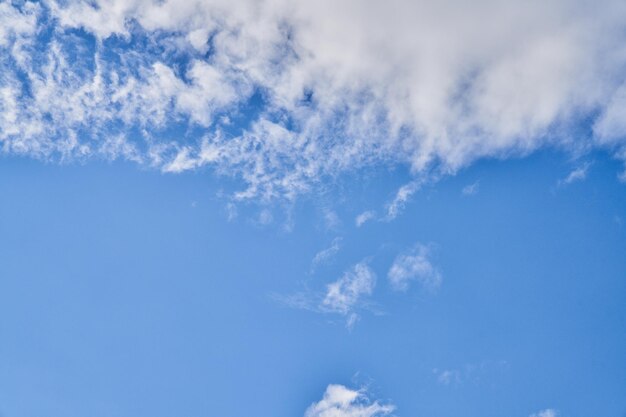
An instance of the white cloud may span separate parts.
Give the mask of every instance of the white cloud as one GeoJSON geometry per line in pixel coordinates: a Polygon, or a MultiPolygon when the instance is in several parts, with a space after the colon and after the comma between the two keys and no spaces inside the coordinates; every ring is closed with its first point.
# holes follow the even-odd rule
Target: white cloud
{"type": "Polygon", "coordinates": [[[552,409],[546,409],[532,414],[528,417],[556,417],[558,416],[558,412],[556,410],[552,409]]]}
{"type": "Polygon", "coordinates": [[[412,249],[397,256],[394,261],[388,272],[388,278],[394,290],[405,291],[409,288],[410,282],[415,280],[425,288],[432,290],[436,289],[440,286],[442,279],[441,273],[432,263],[430,259],[431,255],[431,249],[427,246],[420,244],[416,244],[412,249]]]}
{"type": "Polygon", "coordinates": [[[626,131],[626,81],[610,95],[601,115],[595,122],[593,127],[596,141],[602,144],[614,144],[622,142],[626,131]]]}
{"type": "Polygon", "coordinates": [[[421,188],[422,184],[422,180],[415,180],[411,182],[400,187],[397,192],[395,197],[391,202],[387,204],[387,214],[385,219],[389,221],[395,219],[404,209],[407,203],[413,195],[421,188]]]}
{"type": "Polygon", "coordinates": [[[354,265],[349,269],[338,279],[326,285],[323,292],[312,291],[308,288],[304,291],[288,295],[272,294],[272,299],[288,307],[325,314],[338,314],[344,319],[346,328],[351,330],[360,319],[360,311],[366,309],[372,309],[371,301],[367,298],[372,295],[376,284],[376,274],[368,265],[366,259],[354,265]]]}
{"type": "MultiPolygon", "coordinates": [[[[43,7],[32,1],[19,6],[0,3],[0,145],[4,152],[56,160],[84,159],[91,157],[124,158],[175,173],[210,165],[217,174],[238,176],[246,187],[235,196],[240,199],[293,199],[316,188],[323,180],[367,166],[406,166],[417,177],[453,173],[480,158],[523,155],[546,146],[574,149],[599,147],[613,151],[616,158],[626,161],[626,52],[626,5],[621,0],[603,0],[595,3],[567,0],[514,2],[445,0],[373,2],[347,1],[223,0],[103,0],[64,2],[48,0],[43,7]],[[577,134],[582,119],[593,126],[592,138],[577,134]],[[95,43],[68,30],[79,27],[99,38],[95,43]],[[45,25],[54,25],[50,41],[36,35],[45,25]],[[133,43],[132,31],[141,33],[149,46],[133,43]],[[117,42],[99,42],[116,34],[117,42]],[[261,103],[249,102],[260,91],[261,103]],[[252,115],[243,124],[239,121],[243,113],[252,115]],[[111,136],[117,146],[104,145],[111,136]]],[[[419,187],[417,180],[402,187],[387,208],[386,220],[394,219],[419,187]]]]}
{"type": "Polygon", "coordinates": [[[567,185],[578,181],[582,181],[586,179],[591,163],[587,162],[571,171],[564,179],[558,181],[558,185],[567,185]]]}
{"type": "Polygon", "coordinates": [[[29,2],[25,3],[21,11],[8,3],[0,3],[0,47],[9,43],[13,37],[18,39],[33,35],[36,30],[37,18],[40,12],[40,7],[38,4],[29,2]]]}
{"type": "Polygon", "coordinates": [[[337,237],[332,241],[330,246],[318,252],[314,257],[311,263],[311,269],[313,273],[317,267],[328,262],[339,252],[341,245],[342,237],[337,237]]]}
{"type": "Polygon", "coordinates": [[[469,196],[477,194],[479,190],[479,181],[477,181],[473,183],[465,186],[462,190],[462,195],[467,196],[469,196]]]}
{"type": "Polygon", "coordinates": [[[368,398],[364,390],[353,390],[341,385],[336,385],[332,384],[327,387],[323,397],[320,401],[312,404],[305,412],[304,417],[379,417],[388,415],[396,408],[392,405],[388,404],[381,404],[377,401],[372,402],[368,398]]]}
{"type": "Polygon", "coordinates": [[[346,321],[346,327],[348,330],[352,330],[356,324],[360,319],[360,316],[356,313],[350,313],[346,321]]]}
{"type": "Polygon", "coordinates": [[[376,275],[372,269],[363,261],[353,266],[350,270],[346,271],[340,279],[327,285],[325,296],[321,303],[320,308],[324,311],[339,313],[348,317],[346,326],[351,327],[356,321],[357,317],[354,310],[358,307],[362,298],[371,295],[376,283],[376,275]]]}
{"type": "Polygon", "coordinates": [[[359,214],[355,219],[355,226],[360,227],[367,222],[375,218],[376,214],[375,212],[370,210],[371,211],[366,211],[359,214]]]}

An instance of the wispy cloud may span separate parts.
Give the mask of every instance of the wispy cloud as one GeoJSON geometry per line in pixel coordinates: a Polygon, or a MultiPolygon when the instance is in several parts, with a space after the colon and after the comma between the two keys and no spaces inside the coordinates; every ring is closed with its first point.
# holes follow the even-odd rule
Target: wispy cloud
{"type": "Polygon", "coordinates": [[[474,195],[478,193],[480,184],[479,181],[474,182],[474,183],[466,185],[462,190],[462,195],[466,196],[470,196],[474,195]]]}
{"type": "Polygon", "coordinates": [[[311,272],[315,272],[318,267],[330,261],[339,251],[341,247],[342,237],[337,237],[331,242],[330,246],[316,253],[312,260],[311,265],[311,272]]]}
{"type": "Polygon", "coordinates": [[[359,214],[355,219],[355,223],[356,227],[360,227],[367,222],[375,218],[376,217],[376,213],[375,212],[370,210],[371,211],[366,211],[359,214]]]}
{"type": "Polygon", "coordinates": [[[396,290],[405,291],[409,288],[411,281],[416,281],[424,287],[430,290],[436,290],[440,285],[442,280],[442,276],[439,270],[431,263],[431,247],[418,243],[414,247],[407,251],[398,255],[390,268],[387,275],[392,287],[396,290]]]}
{"type": "Polygon", "coordinates": [[[387,213],[386,214],[385,220],[389,221],[395,219],[404,209],[407,203],[413,195],[420,189],[423,184],[423,180],[414,180],[400,187],[397,192],[395,196],[391,202],[387,204],[386,209],[387,213]]]}
{"type": "Polygon", "coordinates": [[[562,186],[563,185],[568,185],[572,183],[585,180],[587,176],[591,163],[586,162],[572,170],[566,177],[558,181],[558,185],[562,186]]]}
{"type": "MultiPolygon", "coordinates": [[[[369,259],[365,259],[346,270],[340,278],[327,284],[323,292],[306,291],[290,295],[272,295],[273,299],[289,307],[323,313],[333,313],[344,317],[347,329],[352,329],[360,319],[360,312],[366,309],[371,310],[374,304],[371,299],[376,285],[377,277],[375,272],[369,265],[369,259]]],[[[407,291],[412,281],[419,283],[422,287],[430,291],[434,291],[441,285],[442,277],[440,271],[431,261],[431,247],[418,243],[408,250],[401,253],[396,257],[388,271],[387,276],[393,289],[399,291],[407,291]]],[[[329,247],[319,252],[312,261],[311,270],[315,271],[315,267],[335,255],[339,248],[341,238],[336,238],[329,247]]]]}
{"type": "Polygon", "coordinates": [[[556,410],[552,409],[546,409],[532,414],[528,417],[556,417],[558,416],[558,412],[556,410]]]}
{"type": "Polygon", "coordinates": [[[492,377],[508,369],[508,362],[503,360],[497,361],[485,361],[478,363],[467,363],[461,367],[457,368],[449,368],[443,369],[437,368],[433,369],[433,373],[436,379],[437,383],[446,386],[450,386],[462,384],[469,382],[476,384],[483,380],[487,380],[487,383],[491,383],[492,377]]]}
{"type": "Polygon", "coordinates": [[[236,205],[231,202],[228,202],[225,206],[225,210],[228,222],[233,221],[237,218],[238,214],[238,211],[236,205]]]}
{"type": "Polygon", "coordinates": [[[347,317],[347,327],[350,328],[356,323],[358,316],[355,310],[363,298],[371,295],[376,284],[376,275],[372,269],[368,266],[366,261],[362,261],[354,266],[343,274],[338,280],[327,285],[325,295],[320,306],[322,310],[338,313],[347,317]]]}
{"type": "Polygon", "coordinates": [[[444,370],[434,369],[433,372],[436,376],[437,382],[444,385],[457,384],[461,382],[461,374],[459,370],[444,370]]]}
{"type": "Polygon", "coordinates": [[[379,417],[388,415],[394,411],[395,406],[388,404],[382,404],[377,401],[370,401],[365,390],[354,390],[341,385],[336,385],[332,384],[327,387],[322,399],[318,402],[312,404],[305,412],[304,417],[379,417]]]}
{"type": "Polygon", "coordinates": [[[335,230],[340,226],[341,222],[341,221],[338,215],[335,211],[329,209],[325,209],[323,215],[324,225],[327,230],[335,230]]]}
{"type": "Polygon", "coordinates": [[[376,285],[376,274],[369,266],[366,259],[349,268],[338,279],[327,284],[322,291],[306,290],[298,293],[287,295],[271,294],[272,299],[288,307],[325,314],[339,315],[345,322],[345,327],[351,330],[360,319],[360,313],[364,310],[372,310],[372,304],[370,298],[376,285]]]}
{"type": "Polygon", "coordinates": [[[274,219],[271,210],[270,210],[266,208],[261,210],[256,221],[257,224],[261,226],[265,226],[270,224],[272,223],[274,219]]]}
{"type": "Polygon", "coordinates": [[[286,295],[284,294],[278,294],[274,293],[270,294],[270,299],[280,304],[290,308],[315,312],[321,312],[319,308],[319,298],[310,292],[308,291],[304,291],[286,295]]]}

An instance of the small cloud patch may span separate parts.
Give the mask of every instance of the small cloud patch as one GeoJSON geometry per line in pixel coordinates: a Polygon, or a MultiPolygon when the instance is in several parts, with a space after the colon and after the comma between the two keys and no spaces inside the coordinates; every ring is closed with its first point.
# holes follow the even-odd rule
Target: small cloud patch
{"type": "Polygon", "coordinates": [[[305,412],[304,417],[380,417],[388,415],[395,409],[395,406],[388,404],[382,404],[377,401],[371,401],[364,389],[354,390],[341,385],[332,384],[327,387],[322,399],[318,402],[312,404],[305,412]]]}
{"type": "Polygon", "coordinates": [[[387,275],[393,289],[400,291],[407,291],[412,281],[416,281],[425,288],[431,290],[436,290],[441,284],[442,276],[439,270],[435,267],[431,261],[431,250],[429,246],[418,243],[411,249],[397,256],[389,270],[387,275]]]}

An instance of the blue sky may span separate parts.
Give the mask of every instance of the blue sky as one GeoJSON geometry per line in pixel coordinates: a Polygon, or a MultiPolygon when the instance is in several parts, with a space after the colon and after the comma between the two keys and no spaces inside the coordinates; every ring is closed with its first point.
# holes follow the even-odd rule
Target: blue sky
{"type": "Polygon", "coordinates": [[[593,7],[583,2],[526,3],[480,1],[470,8],[462,2],[392,2],[385,8],[373,2],[247,2],[108,1],[86,2],[3,2],[0,10],[0,417],[282,416],[325,417],[552,417],[625,416],[626,407],[626,196],[624,169],[626,142],[625,56],[622,52],[626,7],[610,0],[593,7]]]}

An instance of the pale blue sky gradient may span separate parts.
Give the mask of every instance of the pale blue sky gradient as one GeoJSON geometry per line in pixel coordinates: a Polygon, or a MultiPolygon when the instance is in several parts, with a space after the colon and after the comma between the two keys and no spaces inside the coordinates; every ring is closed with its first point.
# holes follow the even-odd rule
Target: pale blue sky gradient
{"type": "MultiPolygon", "coordinates": [[[[586,181],[559,188],[556,181],[569,172],[569,164],[561,155],[543,153],[522,160],[485,162],[420,192],[395,222],[370,222],[356,229],[353,216],[390,185],[403,182],[403,173],[382,174],[357,186],[339,203],[310,198],[292,208],[293,230],[286,233],[278,220],[264,227],[254,223],[260,207],[242,208],[236,220],[227,221],[222,200],[215,197],[218,186],[207,173],[165,175],[120,163],[58,166],[5,157],[0,165],[0,215],[1,291],[0,400],[3,416],[200,416],[301,415],[330,382],[354,386],[368,384],[378,398],[393,400],[398,416],[524,416],[541,409],[554,408],[567,417],[621,416],[625,410],[626,363],[625,308],[626,241],[624,185],[615,180],[617,165],[602,155],[593,155],[593,166],[586,181]],[[370,310],[361,311],[361,320],[348,332],[341,316],[288,308],[275,300],[274,294],[288,295],[307,289],[318,292],[356,262],[367,257],[378,278],[370,310]],[[444,277],[440,289],[432,293],[413,286],[405,293],[393,292],[385,275],[396,254],[417,242],[434,243],[434,261],[444,277]],[[311,259],[337,236],[342,236],[342,248],[333,259],[310,275],[311,259]],[[335,210],[340,223],[330,230],[324,224],[324,210],[335,210]],[[480,180],[480,192],[470,197],[462,195],[464,185],[480,180]],[[453,373],[447,384],[438,378],[444,369],[453,373]]],[[[278,219],[282,208],[270,207],[278,219]]]]}

